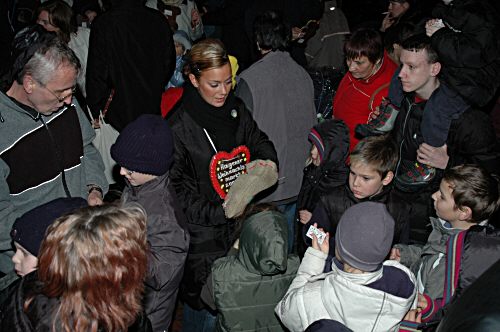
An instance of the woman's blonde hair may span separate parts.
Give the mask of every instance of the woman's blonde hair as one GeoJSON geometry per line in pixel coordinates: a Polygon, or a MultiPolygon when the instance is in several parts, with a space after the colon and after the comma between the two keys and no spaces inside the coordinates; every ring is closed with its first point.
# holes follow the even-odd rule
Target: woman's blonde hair
{"type": "Polygon", "coordinates": [[[198,79],[199,79],[203,71],[218,68],[230,63],[230,61],[225,48],[221,41],[214,39],[205,39],[195,44],[191,49],[187,58],[187,68],[188,74],[193,74],[198,79]]]}
{"type": "Polygon", "coordinates": [[[44,285],[43,292],[46,296],[60,299],[60,305],[54,318],[53,330],[95,332],[101,329],[108,331],[126,331],[142,309],[141,302],[147,266],[146,214],[137,204],[122,207],[108,205],[97,207],[88,207],[57,219],[49,228],[45,239],[40,248],[38,278],[44,285]]]}

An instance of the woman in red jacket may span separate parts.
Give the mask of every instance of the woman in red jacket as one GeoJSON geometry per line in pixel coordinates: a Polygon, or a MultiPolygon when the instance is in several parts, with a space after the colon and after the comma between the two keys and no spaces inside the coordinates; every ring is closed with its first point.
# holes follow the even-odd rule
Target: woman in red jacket
{"type": "Polygon", "coordinates": [[[354,135],[354,128],[359,124],[367,123],[371,112],[381,103],[383,98],[387,96],[391,78],[397,67],[388,56],[384,50],[382,40],[380,35],[377,31],[369,29],[359,29],[354,32],[344,46],[344,51],[349,71],[343,78],[338,88],[333,101],[333,114],[334,118],[343,120],[349,129],[350,133],[350,151],[354,148],[358,142],[354,135]]]}

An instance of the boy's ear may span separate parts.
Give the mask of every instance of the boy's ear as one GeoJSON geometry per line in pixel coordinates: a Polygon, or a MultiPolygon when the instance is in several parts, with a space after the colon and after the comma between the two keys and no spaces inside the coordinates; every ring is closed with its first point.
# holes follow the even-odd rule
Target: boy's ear
{"type": "Polygon", "coordinates": [[[467,221],[471,220],[472,218],[472,212],[471,208],[470,208],[466,206],[463,206],[458,208],[460,212],[460,220],[467,221]]]}
{"type": "Polygon", "coordinates": [[[391,171],[390,170],[382,181],[383,186],[386,186],[391,183],[394,177],[394,172],[391,171]]]}
{"type": "Polygon", "coordinates": [[[436,62],[431,65],[431,76],[436,77],[440,72],[441,68],[441,64],[440,62],[436,62]]]}

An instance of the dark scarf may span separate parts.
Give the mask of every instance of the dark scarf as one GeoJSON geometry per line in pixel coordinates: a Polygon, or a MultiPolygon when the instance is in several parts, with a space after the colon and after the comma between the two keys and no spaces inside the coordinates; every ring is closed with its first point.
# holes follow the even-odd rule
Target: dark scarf
{"type": "Polygon", "coordinates": [[[239,124],[239,113],[238,104],[233,92],[231,91],[228,96],[225,103],[222,107],[215,107],[207,103],[201,96],[197,90],[192,84],[188,83],[184,85],[183,100],[184,109],[199,126],[206,129],[216,147],[217,151],[225,151],[230,152],[236,145],[236,134],[239,124]]]}

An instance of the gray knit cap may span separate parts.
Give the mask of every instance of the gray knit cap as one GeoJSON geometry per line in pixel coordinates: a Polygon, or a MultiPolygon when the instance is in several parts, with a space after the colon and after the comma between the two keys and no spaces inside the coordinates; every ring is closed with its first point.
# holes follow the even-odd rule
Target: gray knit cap
{"type": "Polygon", "coordinates": [[[364,202],[355,205],[345,211],[338,224],[335,237],[335,242],[336,248],[341,259],[346,263],[353,267],[366,272],[371,272],[380,268],[382,263],[389,253],[393,239],[395,222],[384,204],[372,202],[364,202]]]}

